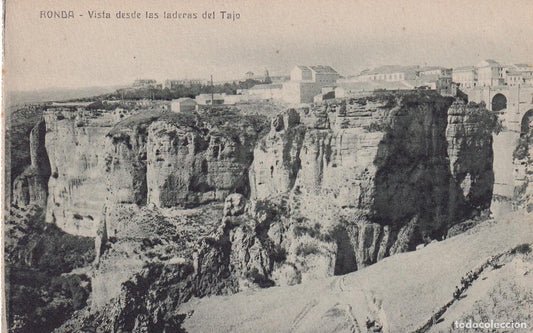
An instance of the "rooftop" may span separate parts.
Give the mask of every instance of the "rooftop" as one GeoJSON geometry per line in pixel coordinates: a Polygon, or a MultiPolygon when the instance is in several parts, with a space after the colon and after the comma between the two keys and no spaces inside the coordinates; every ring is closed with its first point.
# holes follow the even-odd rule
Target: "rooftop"
{"type": "Polygon", "coordinates": [[[439,66],[426,66],[419,69],[420,72],[428,71],[441,70],[447,69],[445,67],[439,66]]]}
{"type": "MultiPolygon", "coordinates": [[[[211,99],[211,95],[212,96],[210,93],[203,93],[205,94],[200,94],[196,96],[196,99],[211,99]]],[[[214,94],[213,94],[213,98],[216,99],[224,99],[225,94],[220,94],[216,93],[214,94]]]]}
{"type": "Polygon", "coordinates": [[[482,61],[476,66],[479,67],[490,67],[499,66],[500,64],[494,60],[492,59],[486,59],[482,61]]]}
{"type": "Polygon", "coordinates": [[[455,72],[462,71],[471,71],[475,70],[475,67],[473,66],[463,66],[461,67],[453,68],[454,73],[455,72]]]}
{"type": "Polygon", "coordinates": [[[408,72],[413,73],[419,70],[419,66],[413,66],[391,65],[385,65],[372,69],[368,69],[361,72],[361,75],[387,74],[396,73],[406,73],[408,72]]]}
{"type": "Polygon", "coordinates": [[[315,73],[324,74],[338,74],[331,66],[321,65],[315,65],[311,66],[303,65],[299,65],[295,66],[297,67],[303,71],[314,71],[315,73]]]}
{"type": "Polygon", "coordinates": [[[395,81],[391,82],[385,81],[377,81],[355,82],[346,81],[342,82],[339,82],[338,85],[341,89],[342,88],[354,91],[371,91],[383,89],[390,90],[400,90],[411,89],[414,87],[405,81],[395,81]]]}
{"type": "Polygon", "coordinates": [[[329,66],[317,65],[315,66],[309,66],[311,69],[317,73],[324,74],[338,74],[333,68],[329,66]]]}
{"type": "Polygon", "coordinates": [[[86,107],[96,102],[92,101],[88,102],[75,101],[73,102],[55,102],[50,105],[50,107],[86,107]]]}

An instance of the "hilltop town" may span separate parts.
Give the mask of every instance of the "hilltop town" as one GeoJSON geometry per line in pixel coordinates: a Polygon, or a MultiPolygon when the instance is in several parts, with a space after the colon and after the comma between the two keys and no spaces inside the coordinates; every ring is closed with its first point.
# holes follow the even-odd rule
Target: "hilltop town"
{"type": "MultiPolygon", "coordinates": [[[[435,90],[442,95],[454,96],[458,88],[462,90],[481,89],[491,87],[513,87],[533,85],[533,65],[523,64],[503,65],[494,60],[486,59],[474,66],[447,68],[439,66],[413,66],[387,65],[365,70],[356,75],[342,75],[330,66],[324,65],[309,66],[305,65],[297,65],[286,75],[271,77],[267,69],[264,75],[256,75],[250,71],[246,73],[242,81],[234,81],[216,82],[220,85],[234,89],[225,93],[216,93],[212,96],[208,93],[200,93],[194,98],[197,105],[221,104],[232,105],[237,103],[258,100],[273,100],[295,105],[317,103],[336,98],[356,97],[366,92],[389,90],[403,90],[422,89],[435,90]]],[[[161,83],[150,79],[140,79],[135,81],[131,87],[124,90],[129,92],[139,89],[157,89],[175,91],[196,86],[208,86],[212,83],[207,79],[168,79],[161,83]]]]}

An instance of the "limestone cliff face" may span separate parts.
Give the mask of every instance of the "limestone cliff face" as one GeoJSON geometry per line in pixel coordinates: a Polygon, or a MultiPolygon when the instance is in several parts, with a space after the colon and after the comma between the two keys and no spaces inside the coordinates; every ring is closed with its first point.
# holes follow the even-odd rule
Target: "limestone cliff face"
{"type": "Polygon", "coordinates": [[[108,135],[108,140],[106,143],[106,157],[105,173],[107,192],[106,205],[108,209],[112,209],[115,204],[134,204],[141,205],[146,204],[146,195],[147,191],[146,176],[146,144],[147,136],[144,128],[135,128],[113,135],[108,135]]]}
{"type": "Polygon", "coordinates": [[[533,111],[528,111],[524,116],[522,121],[520,137],[517,148],[513,152],[513,161],[514,169],[513,176],[515,185],[513,196],[515,200],[515,208],[522,208],[529,212],[533,212],[533,111]]]}
{"type": "Polygon", "coordinates": [[[223,201],[228,194],[234,192],[247,194],[248,188],[248,168],[252,160],[252,151],[255,140],[254,134],[250,135],[246,129],[232,133],[224,133],[216,129],[206,131],[199,128],[161,121],[156,121],[148,128],[147,153],[147,173],[148,202],[160,207],[183,206],[192,206],[212,201],[223,201]]]}
{"type": "Polygon", "coordinates": [[[47,205],[47,221],[55,224],[69,233],[94,237],[103,222],[110,238],[116,233],[113,224],[130,205],[136,206],[153,205],[157,207],[190,207],[214,201],[223,201],[227,194],[234,192],[249,194],[248,170],[253,158],[252,150],[264,126],[264,118],[256,116],[242,116],[227,110],[220,114],[200,115],[181,115],[157,111],[140,113],[117,124],[112,113],[82,110],[52,110],[44,113],[47,131],[45,140],[51,168],[51,176],[48,182],[49,194],[47,205]]]}
{"type": "Polygon", "coordinates": [[[191,115],[163,113],[151,115],[142,115],[115,126],[108,135],[105,162],[106,201],[103,213],[106,231],[109,236],[114,236],[118,227],[114,225],[123,212],[139,206],[147,205],[162,208],[179,207],[188,208],[211,202],[223,202],[227,195],[234,192],[248,194],[248,169],[253,157],[252,150],[264,126],[264,119],[257,117],[242,117],[229,112],[221,115],[191,115]]]}
{"type": "Polygon", "coordinates": [[[461,212],[465,210],[475,211],[488,208],[486,197],[492,197],[493,192],[494,174],[492,164],[493,158],[492,141],[492,132],[496,119],[488,112],[477,105],[465,105],[462,101],[457,101],[450,108],[448,112],[448,124],[446,132],[446,136],[448,143],[448,154],[450,162],[450,168],[453,181],[451,186],[455,186],[455,191],[451,190],[451,194],[455,194],[451,208],[461,208],[454,211],[460,213],[455,216],[450,212],[451,217],[461,218],[461,212]]]}
{"type": "MultiPolygon", "coordinates": [[[[474,105],[468,106],[431,92],[375,94],[309,110],[289,110],[273,118],[268,133],[263,133],[263,120],[228,113],[213,115],[148,114],[122,121],[104,136],[96,154],[98,162],[77,172],[85,184],[94,179],[84,174],[98,169],[104,190],[98,188],[98,194],[107,193],[100,204],[99,227],[96,242],[98,260],[93,277],[93,309],[104,309],[112,296],[124,303],[119,306],[125,316],[132,305],[147,310],[145,319],[160,316],[149,312],[159,295],[166,295],[167,282],[179,287],[171,297],[177,304],[193,296],[233,293],[250,287],[294,284],[360,269],[392,254],[412,250],[419,244],[443,237],[450,226],[488,207],[492,190],[491,128],[482,120],[485,110],[474,105]]],[[[79,161],[86,161],[65,141],[51,148],[52,172],[58,167],[59,151],[67,151],[79,161]]],[[[76,137],[75,127],[55,118],[52,130],[76,137]]],[[[64,182],[74,176],[64,171],[57,178],[64,182]]],[[[123,318],[134,325],[138,318],[123,318]]],[[[70,196],[80,189],[72,186],[70,196]]]]}
{"type": "Polygon", "coordinates": [[[272,119],[270,132],[262,139],[253,152],[254,162],[250,174],[250,181],[253,199],[263,199],[275,195],[286,193],[292,189],[298,172],[301,168],[300,153],[305,133],[305,127],[300,122],[300,117],[296,111],[292,109],[285,113],[279,115],[272,119]]]}
{"type": "Polygon", "coordinates": [[[94,236],[97,228],[105,199],[105,194],[106,187],[103,172],[105,168],[105,159],[106,135],[115,120],[105,115],[96,115],[88,111],[51,110],[44,113],[46,128],[45,144],[51,166],[51,176],[48,183],[48,196],[46,216],[46,221],[55,224],[68,233],[85,236],[94,236]]]}
{"type": "Polygon", "coordinates": [[[14,204],[20,207],[24,207],[30,205],[36,205],[43,208],[46,206],[48,188],[47,187],[48,178],[50,175],[50,166],[46,150],[44,146],[45,142],[46,126],[44,120],[40,120],[30,132],[30,155],[31,165],[26,168],[25,171],[14,180],[13,185],[12,200],[14,204]]]}
{"type": "Polygon", "coordinates": [[[305,124],[295,121],[289,126],[272,126],[272,130],[257,146],[254,152],[255,159],[250,172],[252,198],[263,199],[284,194],[291,196],[292,217],[295,225],[333,239],[337,242],[335,273],[345,273],[371,264],[391,254],[414,249],[417,244],[441,238],[451,225],[489,207],[493,184],[491,127],[479,120],[485,110],[456,103],[452,105],[453,100],[429,93],[408,93],[376,95],[340,103],[333,108],[312,111],[305,124]]]}

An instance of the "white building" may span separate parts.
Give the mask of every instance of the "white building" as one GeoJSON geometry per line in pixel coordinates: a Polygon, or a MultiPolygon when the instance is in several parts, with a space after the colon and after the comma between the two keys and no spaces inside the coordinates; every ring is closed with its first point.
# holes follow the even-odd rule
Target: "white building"
{"type": "Polygon", "coordinates": [[[503,85],[504,79],[504,71],[502,66],[497,62],[491,59],[487,59],[480,62],[477,66],[477,80],[478,86],[498,86],[503,85]]]}
{"type": "Polygon", "coordinates": [[[372,81],[381,81],[394,82],[410,80],[414,80],[417,76],[418,66],[408,66],[390,65],[385,66],[381,66],[373,69],[369,69],[362,71],[355,81],[365,82],[372,81]]]}
{"type": "Polygon", "coordinates": [[[247,90],[247,94],[248,94],[250,98],[259,99],[269,100],[276,99],[282,99],[282,92],[283,84],[259,84],[261,85],[256,85],[247,90]]]}
{"type": "Polygon", "coordinates": [[[283,101],[296,104],[305,103],[312,103],[314,97],[322,92],[322,87],[335,87],[339,75],[332,67],[319,65],[317,66],[305,66],[297,65],[290,71],[290,81],[283,83],[282,94],[283,101]]]}
{"type": "Polygon", "coordinates": [[[223,94],[201,94],[197,96],[196,95],[195,101],[196,99],[197,104],[202,105],[212,105],[210,104],[216,105],[220,105],[224,104],[225,99],[225,95],[223,94]]]}
{"type": "Polygon", "coordinates": [[[533,66],[526,64],[515,64],[506,67],[505,83],[510,86],[525,85],[533,85],[533,66]]]}
{"type": "Polygon", "coordinates": [[[173,100],[171,101],[170,106],[171,111],[177,113],[187,113],[194,112],[197,102],[191,98],[178,98],[180,99],[173,100]]]}
{"type": "Polygon", "coordinates": [[[224,95],[224,100],[223,104],[226,105],[234,105],[243,102],[248,101],[248,96],[244,95],[224,95]]]}
{"type": "Polygon", "coordinates": [[[452,72],[452,81],[460,85],[461,88],[473,88],[478,85],[477,76],[477,71],[475,67],[471,66],[462,67],[454,68],[452,72]]]}
{"type": "Polygon", "coordinates": [[[152,79],[139,79],[135,80],[132,86],[136,88],[152,88],[157,87],[157,81],[152,79]]]}

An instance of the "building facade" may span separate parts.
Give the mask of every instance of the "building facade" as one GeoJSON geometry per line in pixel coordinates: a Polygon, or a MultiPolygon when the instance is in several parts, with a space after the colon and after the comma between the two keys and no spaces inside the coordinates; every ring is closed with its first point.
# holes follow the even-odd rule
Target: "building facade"
{"type": "Polygon", "coordinates": [[[398,81],[413,80],[417,78],[418,66],[408,66],[390,65],[385,66],[381,66],[377,68],[365,70],[355,79],[361,82],[375,81],[398,82],[398,81]]]}
{"type": "Polygon", "coordinates": [[[504,72],[503,67],[497,62],[491,59],[481,61],[476,67],[477,69],[477,86],[498,86],[503,85],[504,81],[504,72]]]}
{"type": "Polygon", "coordinates": [[[225,98],[224,94],[201,94],[197,96],[196,95],[195,101],[200,105],[220,105],[224,104],[225,98]]]}
{"type": "Polygon", "coordinates": [[[507,85],[511,86],[524,85],[533,85],[533,66],[526,64],[516,64],[507,66],[506,71],[505,81],[507,85]]]}
{"type": "Polygon", "coordinates": [[[462,88],[473,88],[477,86],[477,72],[475,67],[471,66],[463,67],[454,68],[452,72],[452,81],[458,84],[462,88]]]}
{"type": "Polygon", "coordinates": [[[171,101],[170,106],[171,111],[177,113],[187,113],[194,112],[196,107],[197,103],[194,99],[190,98],[178,98],[180,99],[173,100],[171,101]]]}
{"type": "Polygon", "coordinates": [[[150,88],[157,87],[157,82],[156,80],[148,79],[138,79],[136,80],[135,80],[132,86],[135,88],[150,88]]]}
{"type": "Polygon", "coordinates": [[[322,88],[329,87],[335,87],[338,79],[339,75],[332,67],[320,65],[314,66],[307,66],[297,65],[290,71],[290,81],[283,83],[282,94],[282,99],[287,102],[295,104],[308,103],[312,103],[314,97],[322,92],[322,88]]]}
{"type": "Polygon", "coordinates": [[[282,99],[282,92],[283,84],[259,84],[261,85],[256,85],[247,90],[247,93],[251,99],[262,99],[266,100],[277,99],[282,99]]]}

